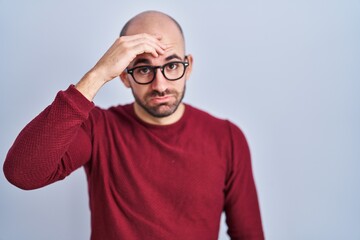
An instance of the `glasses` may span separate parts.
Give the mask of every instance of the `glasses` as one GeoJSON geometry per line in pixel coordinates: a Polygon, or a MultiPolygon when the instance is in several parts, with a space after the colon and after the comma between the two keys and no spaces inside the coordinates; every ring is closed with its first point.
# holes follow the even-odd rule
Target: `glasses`
{"type": "MultiPolygon", "coordinates": [[[[135,82],[142,85],[149,84],[155,80],[157,69],[160,69],[163,75],[166,79],[170,81],[174,81],[178,80],[184,76],[186,68],[190,65],[189,64],[188,62],[177,61],[173,61],[167,63],[162,66],[152,66],[146,65],[135,67],[130,69],[126,69],[126,72],[131,75],[135,82]]],[[[187,57],[184,58],[187,59],[187,57]]]]}

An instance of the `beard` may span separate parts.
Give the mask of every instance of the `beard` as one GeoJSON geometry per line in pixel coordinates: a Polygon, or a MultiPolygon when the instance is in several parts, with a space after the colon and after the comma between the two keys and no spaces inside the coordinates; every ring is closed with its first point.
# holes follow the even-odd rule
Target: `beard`
{"type": "Polygon", "coordinates": [[[184,97],[185,93],[186,86],[184,85],[183,91],[179,92],[178,92],[174,90],[165,90],[164,92],[160,92],[156,90],[154,90],[149,93],[145,95],[143,100],[141,100],[139,96],[137,96],[134,92],[131,88],[136,103],[140,106],[149,114],[154,117],[159,118],[163,118],[172,115],[178,108],[184,97]],[[175,99],[175,101],[174,101],[152,105],[149,104],[149,100],[154,97],[160,97],[169,96],[167,95],[172,95],[175,99]]]}

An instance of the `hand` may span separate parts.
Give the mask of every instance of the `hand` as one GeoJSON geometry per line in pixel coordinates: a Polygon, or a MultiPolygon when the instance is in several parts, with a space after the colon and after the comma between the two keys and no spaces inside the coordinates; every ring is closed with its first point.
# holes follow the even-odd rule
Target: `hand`
{"type": "Polygon", "coordinates": [[[101,79],[106,82],[111,80],[120,75],[124,70],[136,56],[144,53],[148,53],[154,56],[154,57],[158,57],[160,54],[164,54],[166,46],[160,42],[162,36],[158,35],[151,35],[145,33],[129,36],[123,36],[117,39],[114,43],[103,56],[94,67],[91,71],[96,72],[101,79]]]}
{"type": "Polygon", "coordinates": [[[161,35],[152,35],[144,33],[130,36],[123,36],[118,38],[97,63],[75,86],[88,100],[92,101],[98,91],[106,82],[110,81],[121,74],[130,63],[136,56],[144,53],[148,53],[156,57],[162,54],[164,54],[166,46],[161,41],[161,35]]]}

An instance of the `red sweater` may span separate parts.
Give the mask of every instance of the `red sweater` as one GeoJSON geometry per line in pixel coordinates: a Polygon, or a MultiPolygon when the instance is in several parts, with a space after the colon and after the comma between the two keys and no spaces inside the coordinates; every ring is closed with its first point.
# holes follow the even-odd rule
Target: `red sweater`
{"type": "Polygon", "coordinates": [[[4,172],[9,181],[20,188],[27,189],[39,188],[64,178],[80,166],[84,166],[87,175],[91,215],[91,240],[144,240],[148,239],[183,240],[206,240],[217,239],[221,213],[225,211],[231,239],[242,240],[246,239],[257,240],[264,239],[256,191],[251,168],[249,149],[243,133],[231,122],[215,118],[186,104],[184,116],[176,123],[165,126],[150,125],[140,120],[134,113],[132,104],[114,107],[106,110],[95,107],[72,86],[65,91],[59,92],[53,103],[42,112],[22,130],[9,152],[4,164],[4,172]]]}

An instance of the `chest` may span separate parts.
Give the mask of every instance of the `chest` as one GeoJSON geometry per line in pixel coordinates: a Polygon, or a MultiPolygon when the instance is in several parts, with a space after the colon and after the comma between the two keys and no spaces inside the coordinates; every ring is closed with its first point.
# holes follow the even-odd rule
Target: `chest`
{"type": "Polygon", "coordinates": [[[96,184],[103,184],[104,188],[111,186],[121,197],[128,201],[136,201],[140,199],[143,203],[147,201],[174,201],[192,205],[197,204],[206,205],[210,207],[221,204],[229,159],[228,149],[221,136],[214,135],[206,131],[193,130],[189,134],[186,130],[175,133],[151,131],[142,129],[134,129],[126,132],[113,128],[109,132],[94,140],[93,165],[93,170],[100,179],[96,184]]]}

